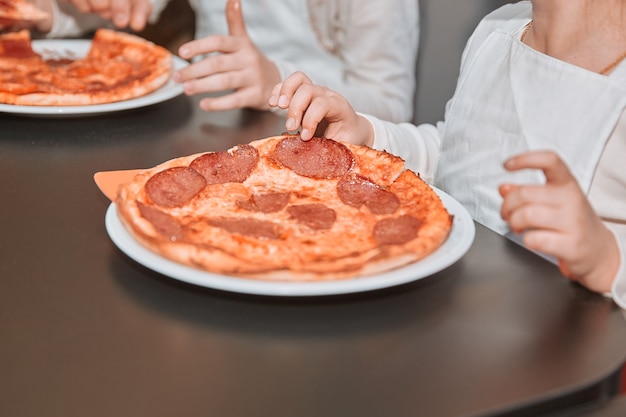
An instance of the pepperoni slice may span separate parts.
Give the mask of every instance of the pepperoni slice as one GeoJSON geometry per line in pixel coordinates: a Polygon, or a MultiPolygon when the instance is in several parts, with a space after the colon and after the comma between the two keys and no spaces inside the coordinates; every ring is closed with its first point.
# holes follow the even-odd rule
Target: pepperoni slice
{"type": "Polygon", "coordinates": [[[354,157],[349,149],[342,144],[333,140],[324,138],[313,138],[307,141],[303,141],[297,136],[289,136],[278,143],[274,151],[273,157],[280,163],[298,174],[306,177],[322,179],[338,178],[346,174],[352,167],[354,163],[354,157]]]}
{"type": "Polygon", "coordinates": [[[369,209],[372,214],[391,214],[395,212],[400,205],[400,200],[395,194],[382,188],[364,176],[358,175],[347,175],[340,179],[337,185],[337,192],[340,199],[343,203],[359,209],[363,204],[369,209]]]}
{"type": "Polygon", "coordinates": [[[273,193],[257,194],[253,194],[249,200],[236,202],[239,207],[249,211],[257,211],[265,213],[270,213],[277,212],[286,207],[289,201],[290,192],[271,192],[273,193]]]}
{"type": "Polygon", "coordinates": [[[278,239],[281,237],[280,231],[277,225],[271,222],[252,218],[237,218],[219,217],[207,220],[209,225],[220,228],[232,233],[259,238],[278,239]]]}
{"type": "Polygon", "coordinates": [[[322,204],[314,203],[310,204],[295,205],[287,207],[287,212],[298,221],[315,230],[321,230],[330,229],[336,220],[336,213],[333,209],[329,208],[322,204]]]}
{"type": "Polygon", "coordinates": [[[257,165],[259,159],[259,155],[256,148],[247,144],[242,144],[230,150],[205,154],[193,160],[189,166],[202,174],[205,178],[208,184],[221,184],[231,182],[244,182],[257,165]]]}
{"type": "Polygon", "coordinates": [[[416,238],[421,223],[417,218],[407,215],[403,215],[395,218],[387,218],[379,221],[374,227],[373,236],[379,245],[383,245],[404,244],[416,238]]]}
{"type": "Polygon", "coordinates": [[[140,202],[138,200],[137,205],[142,216],[150,222],[160,234],[166,237],[170,240],[174,241],[182,239],[182,228],[175,218],[163,212],[157,208],[140,202]]]}
{"type": "Polygon", "coordinates": [[[154,204],[164,207],[178,207],[183,205],[191,199],[206,186],[206,181],[203,176],[193,169],[186,167],[173,167],[157,173],[148,180],[145,185],[146,192],[154,204]]]}

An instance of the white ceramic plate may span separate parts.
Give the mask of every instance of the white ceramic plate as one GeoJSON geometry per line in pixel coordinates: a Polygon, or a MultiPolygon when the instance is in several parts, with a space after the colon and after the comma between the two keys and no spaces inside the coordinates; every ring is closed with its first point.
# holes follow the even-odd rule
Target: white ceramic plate
{"type": "MultiPolygon", "coordinates": [[[[55,116],[92,115],[138,108],[166,101],[183,93],[183,87],[170,79],[167,83],[154,92],[141,97],[120,102],[80,106],[27,106],[0,104],[0,112],[25,115],[53,117],[55,116]]],[[[46,59],[59,58],[77,59],[86,55],[91,44],[91,40],[57,40],[51,39],[49,40],[36,40],[32,42],[34,50],[46,59]]],[[[174,68],[178,69],[186,66],[187,62],[173,55],[174,68]]]]}
{"type": "Polygon", "coordinates": [[[380,274],[333,281],[295,282],[255,280],[211,273],[189,267],[160,256],[145,247],[135,240],[120,221],[115,204],[110,205],[106,214],[105,223],[108,234],[116,246],[132,259],[150,269],[175,279],[200,286],[239,293],[278,296],[315,296],[354,293],[380,289],[414,281],[431,275],[451,265],[462,257],[472,245],[475,234],[474,222],[464,207],[449,195],[435,188],[448,210],[454,217],[451,234],[441,247],[425,258],[412,264],[380,274]]]}

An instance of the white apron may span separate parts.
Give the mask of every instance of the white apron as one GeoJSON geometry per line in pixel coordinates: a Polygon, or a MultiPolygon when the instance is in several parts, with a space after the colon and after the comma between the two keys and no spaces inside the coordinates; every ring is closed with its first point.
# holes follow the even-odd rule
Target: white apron
{"type": "Polygon", "coordinates": [[[498,185],[504,182],[525,183],[544,183],[545,178],[540,170],[528,170],[512,173],[505,171],[501,165],[510,156],[530,150],[547,149],[556,150],[568,166],[584,191],[588,192],[597,165],[603,149],[626,105],[626,65],[621,65],[608,77],[556,60],[529,47],[519,41],[519,32],[529,19],[510,21],[504,27],[488,36],[475,56],[468,58],[458,82],[454,98],[448,108],[441,146],[440,158],[435,175],[435,185],[450,194],[466,207],[475,220],[502,234],[506,234],[509,228],[500,215],[501,198],[498,192],[498,185]]]}

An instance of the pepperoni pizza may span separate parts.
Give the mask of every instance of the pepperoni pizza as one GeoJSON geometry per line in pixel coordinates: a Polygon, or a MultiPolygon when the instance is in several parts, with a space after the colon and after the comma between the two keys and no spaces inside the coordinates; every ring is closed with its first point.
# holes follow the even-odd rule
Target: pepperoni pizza
{"type": "Polygon", "coordinates": [[[255,141],[226,151],[198,154],[174,159],[137,174],[132,181],[120,187],[115,204],[121,221],[137,240],[158,254],[189,266],[216,273],[274,280],[314,280],[339,279],[385,271],[419,260],[437,249],[446,239],[452,227],[452,218],[437,194],[418,175],[404,168],[403,160],[388,153],[322,138],[303,141],[297,135],[284,135],[255,141]]]}
{"type": "Polygon", "coordinates": [[[100,28],[95,34],[88,52],[86,56],[78,59],[64,57],[59,59],[46,59],[32,49],[30,34],[27,30],[0,35],[0,103],[31,106],[58,106],[102,104],[127,100],[148,94],[163,85],[171,75],[173,63],[171,54],[164,48],[135,35],[100,28]]]}

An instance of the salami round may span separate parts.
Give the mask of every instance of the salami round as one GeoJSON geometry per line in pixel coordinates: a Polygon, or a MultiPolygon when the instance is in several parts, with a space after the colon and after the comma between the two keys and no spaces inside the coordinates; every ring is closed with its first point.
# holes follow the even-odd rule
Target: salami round
{"type": "Polygon", "coordinates": [[[298,135],[283,135],[259,140],[224,151],[179,157],[137,174],[131,182],[121,185],[115,202],[122,223],[140,243],[162,256],[189,266],[215,273],[270,280],[326,280],[352,278],[390,270],[422,259],[443,244],[450,232],[453,219],[434,190],[415,173],[405,169],[403,160],[388,153],[323,138],[302,141],[298,135]]]}

